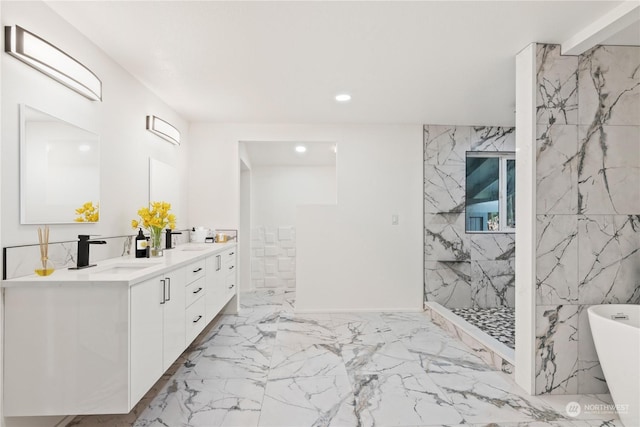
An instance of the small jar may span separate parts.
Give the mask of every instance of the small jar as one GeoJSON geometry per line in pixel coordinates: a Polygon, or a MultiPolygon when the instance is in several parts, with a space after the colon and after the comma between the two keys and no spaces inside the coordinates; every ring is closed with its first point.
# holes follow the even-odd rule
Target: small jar
{"type": "Polygon", "coordinates": [[[38,264],[36,265],[35,272],[38,276],[48,276],[52,274],[55,270],[54,264],[47,258],[42,258],[38,264]]]}

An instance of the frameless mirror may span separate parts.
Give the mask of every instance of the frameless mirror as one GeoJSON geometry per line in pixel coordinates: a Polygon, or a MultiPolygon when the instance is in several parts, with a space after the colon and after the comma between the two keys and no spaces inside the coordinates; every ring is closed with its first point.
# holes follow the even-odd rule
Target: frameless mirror
{"type": "Polygon", "coordinates": [[[20,105],[20,190],[21,224],[43,224],[85,222],[97,222],[99,218],[100,178],[100,149],[99,136],[77,126],[25,105],[20,105]]]}
{"type": "Polygon", "coordinates": [[[167,164],[155,159],[150,158],[149,165],[149,202],[160,201],[171,203],[171,213],[175,214],[177,219],[178,224],[182,224],[183,218],[181,214],[180,197],[179,177],[177,169],[173,166],[167,164]]]}

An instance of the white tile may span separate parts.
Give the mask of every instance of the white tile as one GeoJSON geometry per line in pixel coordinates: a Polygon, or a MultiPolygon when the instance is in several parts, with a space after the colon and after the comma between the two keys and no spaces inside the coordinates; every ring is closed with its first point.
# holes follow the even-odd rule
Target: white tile
{"type": "Polygon", "coordinates": [[[433,373],[429,376],[439,387],[462,415],[467,423],[484,423],[499,420],[503,422],[548,421],[567,419],[564,415],[557,413],[535,396],[529,396],[506,375],[500,372],[476,372],[468,370],[455,373],[433,373]]]}
{"type": "MultiPolygon", "coordinates": [[[[286,280],[284,281],[291,279],[295,279],[295,272],[293,271],[288,271],[282,272],[283,271],[279,272],[279,276],[280,278],[286,280]]],[[[285,286],[286,288],[286,283],[282,286],[285,286]]]]}
{"type": "Polygon", "coordinates": [[[208,426],[239,425],[246,427],[257,426],[262,401],[265,389],[265,383],[260,381],[231,379],[225,380],[213,380],[199,379],[195,380],[179,381],[175,380],[168,383],[155,400],[151,402],[138,419],[134,426],[143,426],[160,425],[157,420],[162,420],[160,424],[174,426],[208,426]]]}
{"type": "Polygon", "coordinates": [[[288,258],[278,258],[278,271],[283,272],[289,272],[293,271],[294,264],[292,259],[288,258]]]}
{"type": "Polygon", "coordinates": [[[296,243],[292,240],[285,240],[280,242],[280,247],[283,248],[288,249],[295,248],[296,243]]]}
{"type": "Polygon", "coordinates": [[[275,277],[266,277],[265,280],[265,287],[270,288],[274,288],[278,287],[278,279],[275,277]]]}
{"type": "Polygon", "coordinates": [[[348,372],[350,376],[368,374],[394,374],[398,373],[419,374],[423,372],[423,370],[419,363],[419,359],[413,354],[401,343],[396,341],[391,343],[379,343],[371,345],[344,345],[342,349],[342,356],[348,372]]]}
{"type": "Polygon", "coordinates": [[[271,365],[268,380],[301,377],[336,376],[342,376],[346,377],[347,373],[344,364],[340,355],[340,348],[339,344],[324,344],[309,343],[305,344],[276,345],[271,360],[271,365]]]}
{"type": "Polygon", "coordinates": [[[278,247],[276,246],[266,246],[265,249],[265,256],[277,256],[278,254],[278,247]]]}
{"type": "Polygon", "coordinates": [[[287,250],[287,256],[291,257],[295,257],[296,255],[296,248],[290,248],[288,249],[287,250]]]}
{"type": "Polygon", "coordinates": [[[264,261],[256,259],[252,259],[251,262],[251,266],[252,272],[257,273],[263,273],[264,271],[264,261]]]}
{"type": "Polygon", "coordinates": [[[292,228],[290,227],[279,227],[278,230],[278,239],[281,241],[287,240],[291,240],[292,238],[292,228]]]}
{"type": "Polygon", "coordinates": [[[266,274],[273,275],[277,273],[277,270],[275,262],[266,262],[265,265],[265,270],[266,274]]]}
{"type": "Polygon", "coordinates": [[[268,382],[261,413],[259,425],[266,427],[299,426],[354,426],[359,424],[355,414],[353,391],[346,376],[335,376],[333,377],[290,378],[268,382]]]}
{"type": "Polygon", "coordinates": [[[255,248],[254,251],[254,256],[257,257],[261,257],[265,256],[265,249],[263,248],[255,248]]]}
{"type": "Polygon", "coordinates": [[[407,426],[438,425],[442,426],[463,423],[464,419],[444,393],[432,382],[424,372],[420,374],[399,374],[387,375],[373,374],[356,376],[354,382],[354,392],[356,400],[356,410],[361,426],[407,426]]]}
{"type": "Polygon", "coordinates": [[[275,233],[265,233],[265,242],[268,243],[275,243],[276,239],[275,237],[275,233]]]}
{"type": "MultiPolygon", "coordinates": [[[[257,335],[245,336],[236,336],[230,335],[225,338],[229,345],[209,345],[191,353],[176,373],[174,378],[185,379],[204,379],[227,378],[265,380],[269,371],[272,337],[263,342],[263,334],[259,333],[257,335]],[[238,345],[239,342],[248,343],[256,341],[257,345],[238,345]]],[[[224,342],[214,336],[207,342],[218,344],[224,342]]],[[[223,329],[227,330],[240,328],[238,326],[226,325],[223,329]]],[[[249,329],[251,334],[256,334],[256,329],[246,325],[241,325],[249,329]]]]}

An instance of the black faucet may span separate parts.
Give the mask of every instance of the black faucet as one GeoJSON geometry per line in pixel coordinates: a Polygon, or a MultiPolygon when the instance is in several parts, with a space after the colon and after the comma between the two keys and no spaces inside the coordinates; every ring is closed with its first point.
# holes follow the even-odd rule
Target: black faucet
{"type": "Polygon", "coordinates": [[[173,235],[182,234],[181,232],[175,232],[173,231],[169,228],[167,228],[166,231],[166,236],[165,249],[171,249],[173,248],[172,241],[172,237],[173,235]]]}
{"type": "Polygon", "coordinates": [[[78,235],[77,260],[77,266],[68,268],[74,270],[87,268],[95,266],[96,264],[89,265],[89,244],[105,244],[108,242],[101,240],[90,240],[90,235],[78,235]]]}

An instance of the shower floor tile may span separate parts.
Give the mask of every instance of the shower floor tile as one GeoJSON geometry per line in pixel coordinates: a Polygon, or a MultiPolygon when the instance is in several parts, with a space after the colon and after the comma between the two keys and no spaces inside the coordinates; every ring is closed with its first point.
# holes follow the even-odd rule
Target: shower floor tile
{"type": "Polygon", "coordinates": [[[466,308],[450,309],[453,313],[459,316],[469,323],[477,327],[502,343],[515,350],[515,309],[506,307],[498,308],[466,308]]]}

